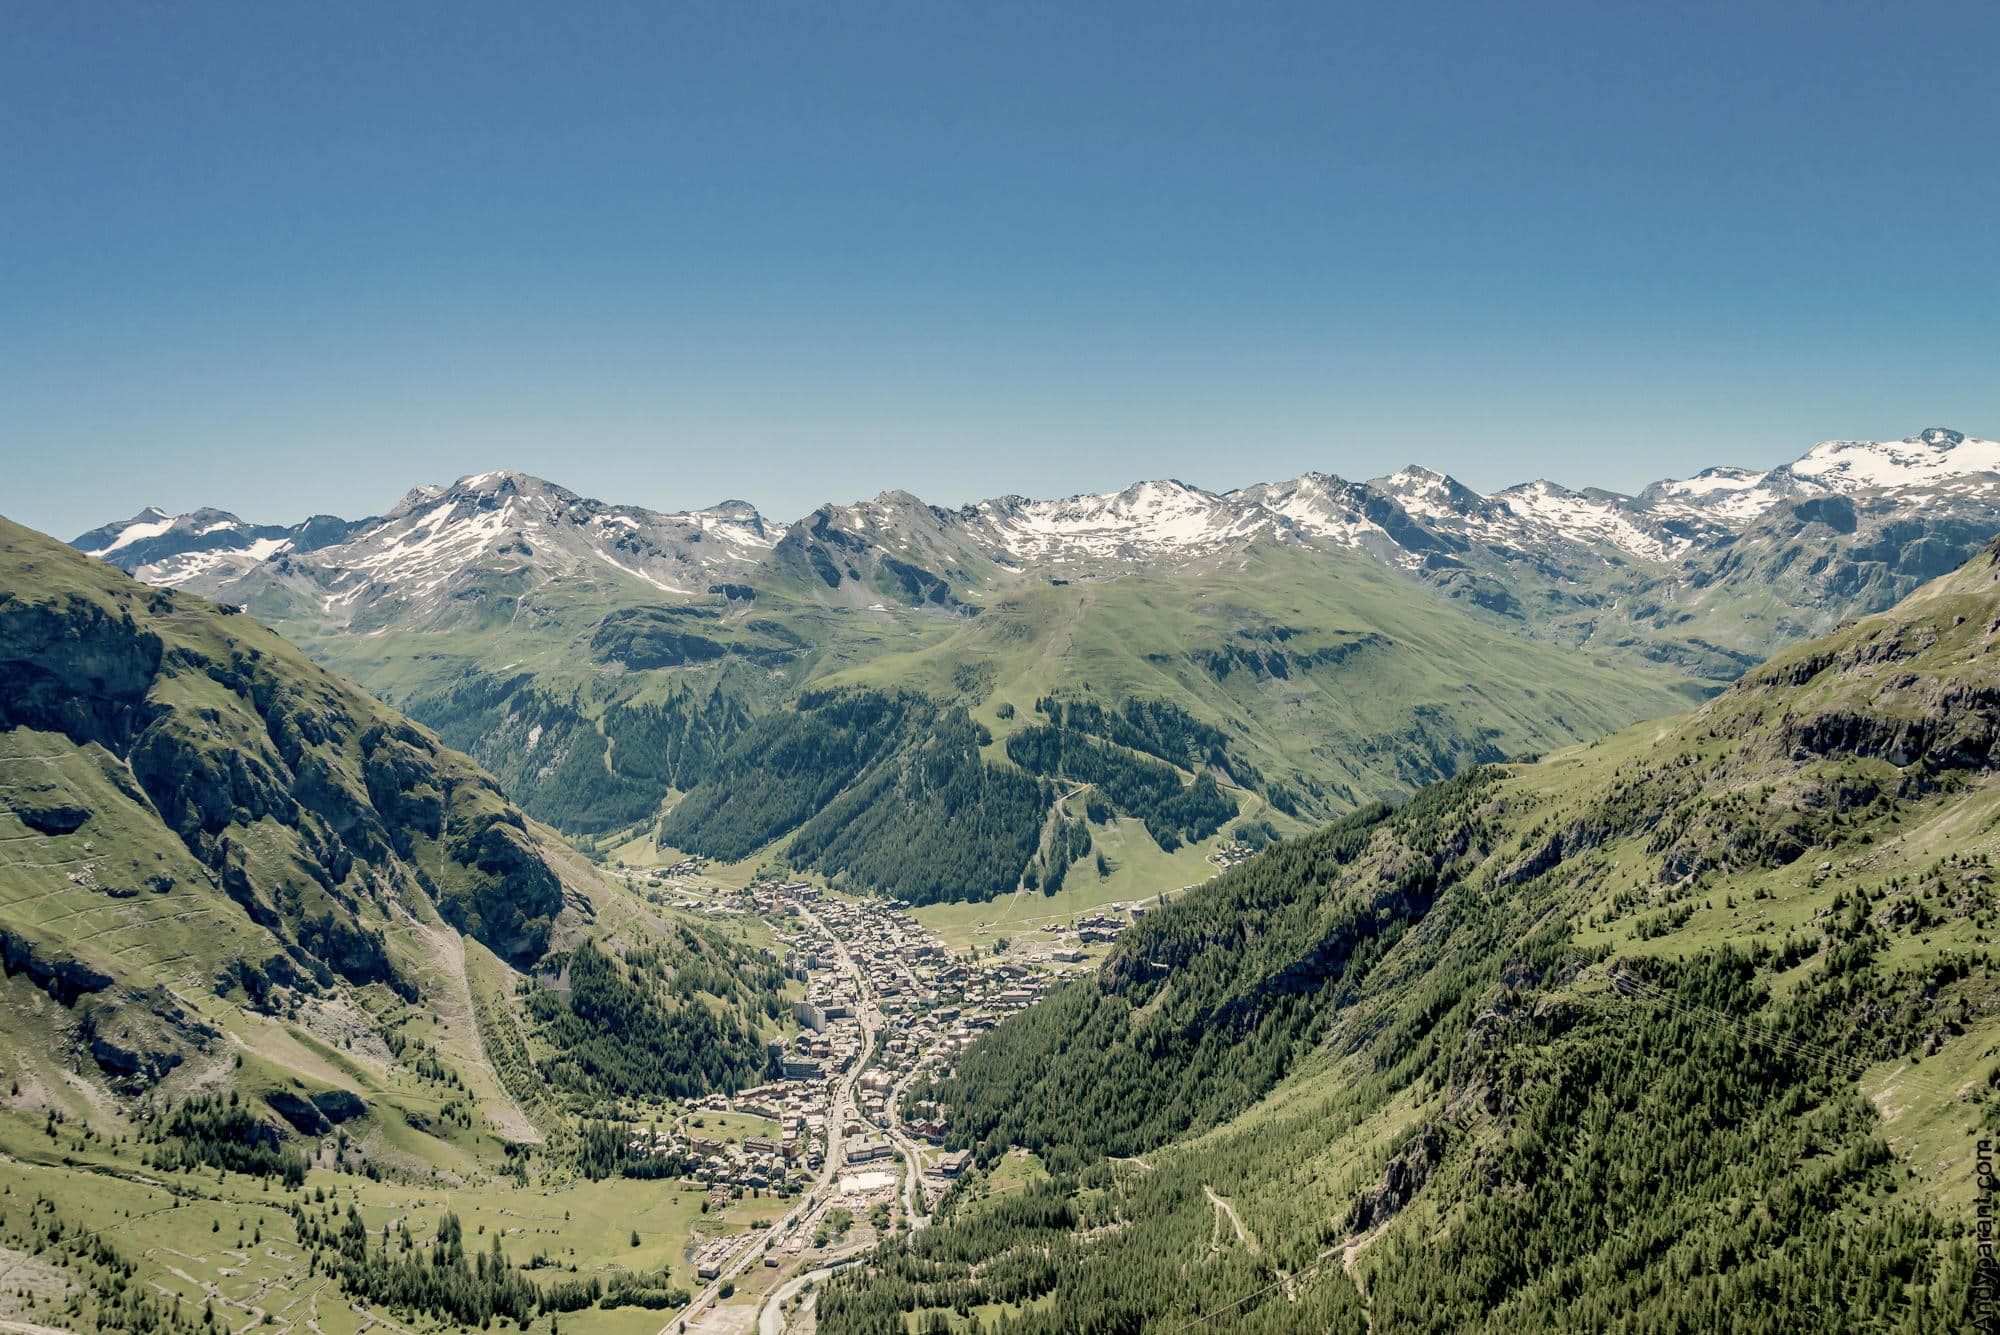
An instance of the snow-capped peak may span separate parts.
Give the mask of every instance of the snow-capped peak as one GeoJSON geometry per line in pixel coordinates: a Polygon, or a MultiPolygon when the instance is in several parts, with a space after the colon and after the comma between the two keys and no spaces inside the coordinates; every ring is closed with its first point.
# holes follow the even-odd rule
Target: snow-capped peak
{"type": "Polygon", "coordinates": [[[385,598],[448,618],[456,608],[477,606],[488,576],[503,575],[518,586],[577,578],[639,583],[676,596],[700,595],[718,575],[735,579],[756,564],[775,541],[755,510],[737,501],[702,511],[667,514],[590,499],[541,478],[513,470],[496,470],[463,476],[449,485],[416,487],[382,518],[359,525],[344,542],[290,563],[282,577],[311,581],[329,613],[352,615],[385,598]]]}
{"type": "Polygon", "coordinates": [[[1639,496],[1641,506],[1663,518],[1686,518],[1733,526],[1749,523],[1781,502],[1817,494],[1931,485],[2000,471],[2000,444],[1934,426],[1901,441],[1825,441],[1816,445],[1798,460],[1764,472],[1726,466],[1711,467],[1689,478],[1656,483],[1639,496]]]}
{"type": "Polygon", "coordinates": [[[72,544],[89,555],[102,559],[134,544],[158,537],[168,532],[176,522],[176,517],[155,506],[148,506],[129,520],[107,525],[78,537],[72,544]]]}
{"type": "Polygon", "coordinates": [[[1608,545],[1653,561],[1669,559],[1686,544],[1650,531],[1634,519],[1628,498],[1603,491],[1577,491],[1543,479],[1503,490],[1492,497],[1530,527],[1553,532],[1572,541],[1608,545]]]}
{"type": "Polygon", "coordinates": [[[1754,487],[1765,479],[1768,474],[1733,466],[1723,465],[1708,468],[1688,479],[1666,481],[1657,485],[1664,494],[1683,496],[1704,496],[1722,492],[1734,492],[1754,487]]]}
{"type": "Polygon", "coordinates": [[[564,489],[526,474],[505,469],[462,476],[450,484],[413,487],[383,518],[388,519],[400,518],[436,507],[440,503],[483,503],[493,498],[517,494],[580,499],[564,489]]]}
{"type": "Polygon", "coordinates": [[[1467,515],[1478,509],[1486,498],[1444,473],[1421,465],[1409,465],[1394,473],[1371,481],[1368,487],[1396,500],[1406,512],[1417,518],[1438,518],[1467,515]]]}
{"type": "MultiPolygon", "coordinates": [[[[1356,549],[1405,570],[1446,569],[1492,560],[1541,559],[1560,548],[1573,560],[1670,562],[1700,545],[1742,533],[1780,503],[1838,492],[1941,488],[2000,500],[2000,444],[1933,426],[1901,441],[1823,441],[1793,463],[1762,471],[1726,465],[1651,485],[1636,497],[1536,480],[1484,496],[1436,469],[1414,464],[1364,483],[1320,472],[1218,493],[1172,478],[1150,479],[1112,491],[1041,500],[1006,495],[948,512],[898,489],[855,504],[823,506],[791,529],[805,542],[842,529],[844,546],[866,543],[955,580],[979,580],[994,565],[1018,573],[1037,563],[1107,567],[1202,558],[1254,541],[1356,549]]],[[[664,593],[695,596],[785,558],[778,531],[740,499],[673,514],[593,500],[525,473],[502,468],[412,490],[387,515],[355,524],[323,516],[292,528],[257,527],[216,509],[173,516],[157,507],[81,536],[74,545],[159,583],[194,583],[209,591],[280,555],[279,577],[309,579],[321,596],[360,607],[384,596],[477,604],[487,574],[504,574],[515,589],[570,576],[640,582],[664,593]]]]}
{"type": "Polygon", "coordinates": [[[1436,492],[1461,485],[1448,474],[1440,474],[1436,468],[1425,468],[1420,464],[1405,464],[1384,478],[1376,478],[1370,486],[1403,492],[1436,492]]]}
{"type": "Polygon", "coordinates": [[[130,520],[102,527],[75,539],[71,544],[86,554],[115,564],[147,582],[171,587],[192,586],[209,590],[282,552],[312,547],[337,538],[349,525],[323,515],[289,527],[251,524],[228,512],[206,507],[175,516],[151,505],[130,520]]]}
{"type": "Polygon", "coordinates": [[[500,489],[509,484],[518,484],[524,480],[537,481],[526,474],[511,470],[502,469],[489,471],[460,478],[454,485],[455,489],[479,492],[500,489]]]}
{"type": "Polygon", "coordinates": [[[1954,430],[1932,427],[1899,442],[1830,441],[1819,444],[1787,468],[1792,475],[1820,483],[1831,490],[1845,491],[1932,483],[1977,473],[2000,472],[2000,443],[1968,437],[1954,430]]]}
{"type": "Polygon", "coordinates": [[[203,508],[174,516],[156,506],[149,506],[129,520],[103,527],[78,537],[71,544],[89,555],[103,559],[111,558],[113,554],[143,547],[221,546],[227,543],[227,537],[218,539],[217,535],[249,534],[254,528],[233,514],[210,508],[203,508]],[[217,539],[206,543],[195,543],[200,539],[217,539]]]}

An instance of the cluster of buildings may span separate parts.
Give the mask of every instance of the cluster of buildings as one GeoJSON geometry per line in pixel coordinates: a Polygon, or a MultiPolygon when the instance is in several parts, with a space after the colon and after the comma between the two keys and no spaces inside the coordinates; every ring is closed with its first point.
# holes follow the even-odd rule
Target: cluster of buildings
{"type": "Polygon", "coordinates": [[[719,1277],[723,1270],[742,1249],[758,1237],[756,1233],[746,1234],[729,1234],[707,1241],[700,1246],[693,1257],[696,1276],[700,1279],[708,1280],[719,1277]]]}
{"type": "Polygon", "coordinates": [[[821,1161],[808,1128],[798,1117],[785,1121],[775,1134],[745,1136],[735,1140],[710,1132],[699,1124],[704,1113],[726,1111],[728,1102],[720,1095],[690,1102],[691,1121],[678,1130],[655,1132],[652,1143],[653,1151],[680,1160],[683,1180],[706,1185],[718,1203],[724,1203],[735,1193],[747,1189],[781,1191],[802,1185],[821,1161]]]}
{"type": "Polygon", "coordinates": [[[1208,854],[1207,861],[1221,870],[1226,870],[1248,860],[1260,850],[1246,842],[1233,841],[1208,854]]]}
{"type": "MultiPolygon", "coordinates": [[[[844,948],[859,972],[870,998],[885,1014],[937,1004],[940,974],[950,972],[948,952],[942,941],[926,931],[907,914],[904,902],[873,899],[848,900],[835,897],[801,881],[776,886],[781,902],[807,906],[826,934],[825,949],[844,948]]],[[[843,973],[824,979],[830,996],[851,995],[855,982],[843,973]]]]}
{"type": "MultiPolygon", "coordinates": [[[[805,989],[794,1005],[795,1030],[771,1052],[772,1079],[731,1096],[712,1095],[688,1102],[690,1115],[732,1112],[766,1118],[776,1129],[733,1142],[689,1126],[671,1147],[691,1163],[690,1176],[723,1190],[808,1188],[825,1167],[832,1134],[840,1140],[840,1166],[824,1199],[815,1198],[805,1221],[771,1243],[773,1253],[797,1254],[827,1211],[841,1205],[869,1207],[900,1195],[903,1160],[916,1167],[923,1211],[970,1165],[968,1153],[944,1150],[951,1128],[938,1103],[904,1098],[920,1075],[948,1073],[965,1047],[1004,1018],[1027,1007],[1147,910],[1145,904],[1106,906],[1071,923],[1016,938],[1007,952],[953,951],[916,921],[902,902],[838,896],[806,881],[769,879],[736,895],[708,890],[705,908],[758,914],[778,936],[778,958],[805,989]]],[[[740,1235],[708,1244],[695,1260],[718,1273],[746,1238],[740,1235]]],[[[683,886],[700,871],[697,859],[668,870],[683,886]]]]}
{"type": "Polygon", "coordinates": [[[1129,924],[1133,917],[1143,916],[1145,909],[1143,905],[1135,906],[1127,913],[1100,912],[1084,916],[1077,921],[1077,931],[1080,942],[1085,945],[1108,944],[1129,924]]]}
{"type": "Polygon", "coordinates": [[[766,1266],[826,1246],[832,1256],[871,1244],[876,1230],[858,1225],[912,1212],[922,1216],[972,1163],[969,1152],[945,1150],[951,1130],[945,1110],[933,1100],[906,1097],[921,1076],[948,1074],[967,1045],[1090,961],[1150,905],[1107,905],[1069,922],[995,942],[1003,948],[954,951],[912,917],[905,902],[841,896],[801,880],[768,880],[731,892],[705,878],[706,860],[690,857],[664,869],[623,869],[636,890],[654,902],[717,915],[756,914],[778,937],[774,957],[803,988],[794,1005],[788,1037],[772,1044],[769,1079],[753,1088],[688,1100],[678,1129],[654,1133],[655,1149],[680,1159],[684,1181],[704,1184],[719,1204],[756,1189],[804,1199],[776,1232],[759,1227],[700,1242],[692,1258],[697,1278],[716,1279],[761,1245],[766,1266]],[[750,1115],[770,1123],[750,1130],[708,1114],[750,1115]],[[838,1145],[834,1172],[826,1169],[838,1145]]]}
{"type": "Polygon", "coordinates": [[[783,961],[806,988],[794,1007],[796,1032],[772,1049],[773,1080],[730,1096],[712,1095],[688,1102],[690,1112],[737,1112],[768,1118],[779,1130],[731,1144],[695,1136],[673,1147],[693,1160],[697,1179],[743,1187],[774,1187],[808,1180],[825,1162],[834,1091],[862,1062],[868,1064],[853,1081],[853,1115],[840,1126],[844,1165],[894,1172],[900,1145],[922,1150],[922,1165],[936,1192],[965,1167],[965,1157],[940,1151],[950,1129],[936,1104],[902,1109],[899,1096],[920,1072],[947,1070],[960,1051],[1005,1016],[1028,1006],[1058,979],[1037,959],[955,954],[894,901],[841,898],[804,881],[766,881],[747,888],[739,905],[770,922],[779,937],[783,961]],[[873,1055],[864,1050],[863,1006],[880,1019],[873,1055]]]}

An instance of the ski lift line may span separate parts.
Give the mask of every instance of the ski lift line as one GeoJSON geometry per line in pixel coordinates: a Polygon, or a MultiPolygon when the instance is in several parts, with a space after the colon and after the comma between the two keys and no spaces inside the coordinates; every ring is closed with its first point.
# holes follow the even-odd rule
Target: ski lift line
{"type": "Polygon", "coordinates": [[[1833,1068],[1844,1068],[1857,1078],[1866,1070],[1868,1064],[1808,1041],[1777,1033],[1697,1003],[1691,1003],[1665,989],[1625,975],[1619,975],[1612,980],[1621,994],[1642,996],[1658,1002],[1677,1014],[1693,1019],[1721,1024],[1751,1041],[1760,1042],[1793,1057],[1814,1061],[1833,1068]]]}
{"type": "MultiPolygon", "coordinates": [[[[1692,1008],[1687,1003],[1656,994],[1649,994],[1649,999],[1655,1000],[1681,1016],[1703,1023],[1714,1024],[1719,1020],[1748,1041],[1759,1042],[1797,1059],[1820,1064],[1834,1074],[1859,1084],[1865,1077],[1872,1063],[1836,1054],[1827,1049],[1799,1040],[1765,1034],[1703,1008],[1692,1008]]],[[[1940,1092],[1942,1078],[1950,1073],[1937,1068],[1926,1070],[1911,1070],[1907,1063],[1902,1070],[1902,1083],[1904,1087],[1914,1084],[1929,1092],[1940,1092]]]]}
{"type": "Polygon", "coordinates": [[[1849,1068],[1857,1072],[1864,1069],[1866,1065],[1803,1040],[1784,1035],[1700,1004],[1690,1002],[1667,990],[1620,973],[1611,978],[1614,989],[1624,996],[1644,998],[1658,1003],[1675,1014],[1726,1028],[1752,1041],[1759,1042],[1791,1056],[1808,1059],[1827,1065],[1849,1068]]]}
{"type": "Polygon", "coordinates": [[[1242,1307],[1246,1304],[1271,1292],[1313,1277],[1328,1264],[1331,1256],[1323,1256],[1320,1260],[1298,1273],[1280,1278],[1247,1294],[1231,1303],[1196,1317],[1171,1329],[1175,1332],[1191,1330],[1242,1307]]]}
{"type": "MultiPolygon", "coordinates": [[[[1763,1044],[1793,1058],[1814,1062],[1834,1073],[1859,1084],[1875,1064],[1805,1040],[1774,1033],[1700,1003],[1690,1002],[1658,985],[1616,969],[1606,969],[1606,975],[1620,995],[1651,1000],[1688,1019],[1729,1030],[1745,1040],[1763,1044]]],[[[1951,1073],[1937,1066],[1927,1070],[1916,1070],[1906,1061],[1899,1076],[1892,1073],[1890,1079],[1906,1090],[1912,1083],[1929,1092],[1940,1093],[1951,1073]]],[[[1572,954],[1565,962],[1583,964],[1586,969],[1597,967],[1572,954]]]]}
{"type": "Polygon", "coordinates": [[[1747,1042],[1761,1044],[1787,1057],[1820,1065],[1837,1074],[1857,1081],[1865,1072],[1866,1066],[1851,1059],[1831,1055],[1824,1051],[1805,1046],[1798,1041],[1772,1035],[1717,1015],[1706,1008],[1695,1007],[1656,993],[1625,993],[1654,1001],[1673,1014],[1716,1029],[1727,1030],[1747,1042]]]}
{"type": "MultiPolygon", "coordinates": [[[[1859,1079],[1870,1064],[1813,1043],[1774,1032],[1700,1003],[1690,1001],[1656,984],[1612,966],[1606,966],[1603,974],[1620,995],[1651,1000],[1686,1018],[1727,1030],[1748,1041],[1759,1043],[1793,1057],[1814,1062],[1848,1074],[1849,1078],[1859,1079]]],[[[1599,967],[1573,954],[1565,958],[1565,963],[1577,965],[1581,973],[1599,967]]]]}

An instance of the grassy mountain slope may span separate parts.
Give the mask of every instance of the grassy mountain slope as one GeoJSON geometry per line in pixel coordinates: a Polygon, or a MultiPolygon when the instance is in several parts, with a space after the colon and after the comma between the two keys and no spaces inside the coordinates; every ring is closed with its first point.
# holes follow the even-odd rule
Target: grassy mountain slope
{"type": "Polygon", "coordinates": [[[955,1111],[955,1135],[990,1163],[1018,1143],[1055,1171],[1047,1184],[997,1196],[966,1187],[940,1227],[821,1300],[822,1330],[877,1330],[889,1313],[926,1312],[917,1328],[966,1329],[947,1309],[978,1313],[986,1330],[1176,1329],[1198,1319],[1250,1331],[1542,1329],[1953,1329],[1970,1321],[1975,1142],[2000,1128],[2000,1003],[1992,858],[2000,838],[2000,547],[1882,613],[1781,655],[1694,714],[1522,766],[1488,767],[1278,847],[1150,916],[1123,936],[1098,974],[1000,1027],[935,1092],[955,1111]]]}
{"type": "MultiPolygon", "coordinates": [[[[276,1284],[327,1288],[328,1262],[310,1260],[299,1183],[371,1199],[379,1183],[498,1192],[581,1173],[586,1114],[760,1078],[783,979],[755,951],[759,938],[673,917],[605,879],[551,831],[526,818],[471,760],[311,662],[268,629],[198,598],[149,587],[27,530],[0,520],[0,1177],[0,1257],[73,1286],[34,1311],[42,1324],[75,1330],[200,1328],[205,1298],[243,1317],[254,1306],[222,1253],[175,1261],[195,1248],[171,1217],[113,1229],[97,1209],[198,1210],[285,1234],[284,1261],[241,1262],[276,1284]]],[[[308,1329],[303,1308],[283,1324],[308,1329]]]]}
{"type": "Polygon", "coordinates": [[[530,812],[571,832],[594,834],[651,820],[668,794],[687,790],[714,773],[717,760],[754,717],[782,707],[814,678],[915,640],[946,634],[958,617],[935,609],[847,610],[780,587],[720,586],[717,593],[667,601],[643,581],[608,572],[512,587],[489,583],[445,620],[403,625],[389,609],[363,629],[327,620],[314,600],[273,579],[246,589],[248,609],[323,662],[432,728],[494,773],[530,812]]]}
{"type": "Polygon", "coordinates": [[[1016,886],[1036,849],[1051,793],[1044,784],[1012,768],[990,764],[980,754],[990,737],[960,709],[938,706],[919,696],[853,691],[805,695],[796,712],[775,712],[757,721],[725,756],[715,777],[699,785],[667,815],[659,830],[664,843],[737,862],[782,839],[792,861],[912,902],[989,898],[1016,886]]]}
{"type": "Polygon", "coordinates": [[[828,681],[903,687],[963,701],[1001,738],[1031,719],[1037,698],[1081,694],[1115,707],[1128,700],[1164,701],[1226,730],[1236,750],[1266,773],[1301,785],[1322,814],[1409,792],[1480,761],[1543,750],[1599,735],[1637,719],[1678,712],[1703,693],[1671,675],[1590,658],[1514,637],[1362,556],[1265,545],[1194,567],[1055,586],[1038,580],[991,601],[981,615],[938,644],[884,655],[828,681]]]}

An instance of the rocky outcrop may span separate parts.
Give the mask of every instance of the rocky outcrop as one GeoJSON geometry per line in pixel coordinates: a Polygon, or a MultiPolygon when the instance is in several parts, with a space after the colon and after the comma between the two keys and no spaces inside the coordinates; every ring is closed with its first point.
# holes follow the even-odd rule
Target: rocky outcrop
{"type": "Polygon", "coordinates": [[[1349,1232],[1358,1234],[1370,1232],[1399,1214],[1427,1184],[1444,1155],[1445,1141],[1441,1131],[1427,1126],[1421,1129],[1406,1142],[1391,1159],[1378,1183],[1362,1191],[1352,1203],[1346,1222],[1349,1232]]]}
{"type": "MultiPolygon", "coordinates": [[[[62,733],[80,742],[95,741],[120,754],[155,711],[146,700],[162,659],[162,641],[127,615],[117,617],[97,603],[75,596],[47,602],[29,602],[18,592],[0,588],[0,728],[26,727],[62,733]]],[[[140,596],[157,599],[166,595],[153,593],[140,596]]]]}
{"type": "Polygon", "coordinates": [[[92,814],[89,808],[75,801],[48,791],[22,791],[17,789],[12,796],[12,813],[34,832],[47,835],[64,835],[72,833],[83,826],[92,814]]]}
{"type": "Polygon", "coordinates": [[[7,976],[24,975],[38,987],[65,1007],[74,1006],[80,997],[105,991],[116,980],[77,959],[50,955],[45,949],[39,950],[23,937],[0,928],[0,965],[7,976]]]}
{"type": "Polygon", "coordinates": [[[546,951],[552,922],[563,906],[562,883],[527,834],[523,817],[511,808],[486,813],[461,831],[456,826],[447,846],[454,861],[474,872],[455,888],[444,888],[438,899],[447,920],[515,963],[531,962],[546,951]]]}
{"type": "Polygon", "coordinates": [[[282,1089],[267,1092],[264,1097],[267,1104],[298,1132],[310,1136],[322,1136],[328,1134],[338,1125],[366,1113],[367,1105],[360,1097],[346,1090],[331,1090],[306,1094],[282,1089]]]}

